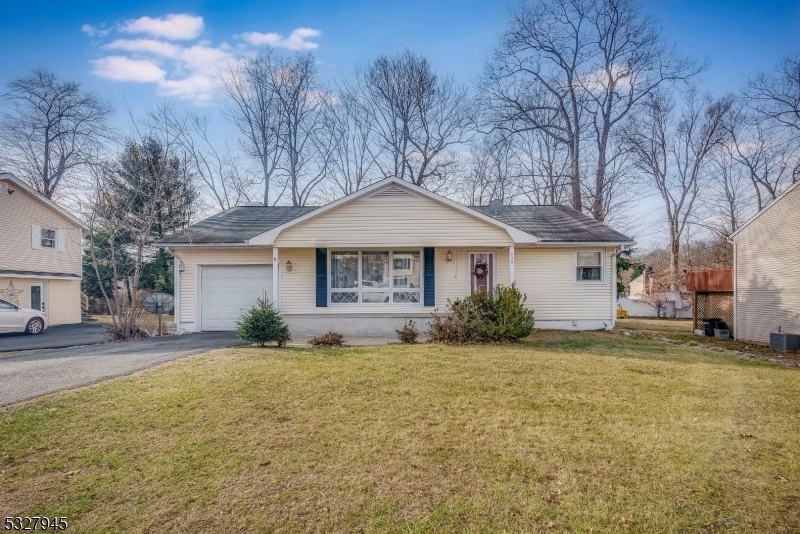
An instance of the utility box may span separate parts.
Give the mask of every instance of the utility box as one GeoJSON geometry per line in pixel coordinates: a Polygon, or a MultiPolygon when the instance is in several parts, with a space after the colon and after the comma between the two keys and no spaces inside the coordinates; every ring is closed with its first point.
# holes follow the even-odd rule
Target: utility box
{"type": "Polygon", "coordinates": [[[796,351],[800,349],[800,335],[794,334],[778,333],[770,333],[770,348],[775,350],[787,352],[796,351]]]}

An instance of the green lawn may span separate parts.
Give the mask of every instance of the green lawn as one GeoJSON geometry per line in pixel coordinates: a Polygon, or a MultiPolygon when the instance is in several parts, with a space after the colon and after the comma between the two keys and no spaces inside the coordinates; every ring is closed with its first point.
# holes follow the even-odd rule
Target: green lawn
{"type": "Polygon", "coordinates": [[[68,516],[73,532],[491,532],[799,532],[800,523],[800,376],[798,371],[683,346],[607,333],[548,333],[539,333],[527,344],[454,348],[430,345],[329,350],[232,349],[212,352],[153,370],[0,412],[0,515],[68,516]]]}

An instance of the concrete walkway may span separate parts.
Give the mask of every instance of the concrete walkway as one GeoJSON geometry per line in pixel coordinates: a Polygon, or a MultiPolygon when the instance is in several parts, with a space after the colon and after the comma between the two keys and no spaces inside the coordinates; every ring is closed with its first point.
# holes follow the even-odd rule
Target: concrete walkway
{"type": "Polygon", "coordinates": [[[151,338],[121,343],[115,343],[22,353],[0,357],[0,406],[10,405],[59,391],[71,389],[134,373],[166,362],[215,349],[246,344],[239,339],[235,332],[221,332],[151,338]]]}

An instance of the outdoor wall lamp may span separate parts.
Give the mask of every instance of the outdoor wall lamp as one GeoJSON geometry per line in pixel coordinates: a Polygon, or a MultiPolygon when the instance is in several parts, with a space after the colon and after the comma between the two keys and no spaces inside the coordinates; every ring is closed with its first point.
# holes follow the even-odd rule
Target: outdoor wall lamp
{"type": "Polygon", "coordinates": [[[286,271],[287,273],[291,273],[293,268],[291,261],[290,260],[286,262],[286,271]]]}
{"type": "Polygon", "coordinates": [[[451,262],[452,260],[452,253],[449,249],[448,252],[446,254],[446,258],[447,262],[451,262]]]}
{"type": "Polygon", "coordinates": [[[179,261],[178,269],[180,273],[185,271],[185,266],[183,261],[179,261]]]}

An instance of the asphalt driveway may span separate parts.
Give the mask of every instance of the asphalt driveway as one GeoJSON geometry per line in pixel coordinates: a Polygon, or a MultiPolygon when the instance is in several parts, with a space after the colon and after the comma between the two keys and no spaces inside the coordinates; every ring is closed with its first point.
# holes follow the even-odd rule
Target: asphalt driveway
{"type": "Polygon", "coordinates": [[[38,351],[0,357],[0,406],[10,405],[51,393],[83,386],[146,369],[162,363],[215,349],[246,344],[238,338],[235,332],[218,332],[159,337],[127,342],[38,351]]]}
{"type": "Polygon", "coordinates": [[[0,333],[0,353],[15,351],[60,348],[84,345],[91,345],[105,342],[107,338],[106,327],[103,323],[82,323],[74,324],[53,326],[46,329],[38,335],[29,335],[22,333],[0,333]]]}

